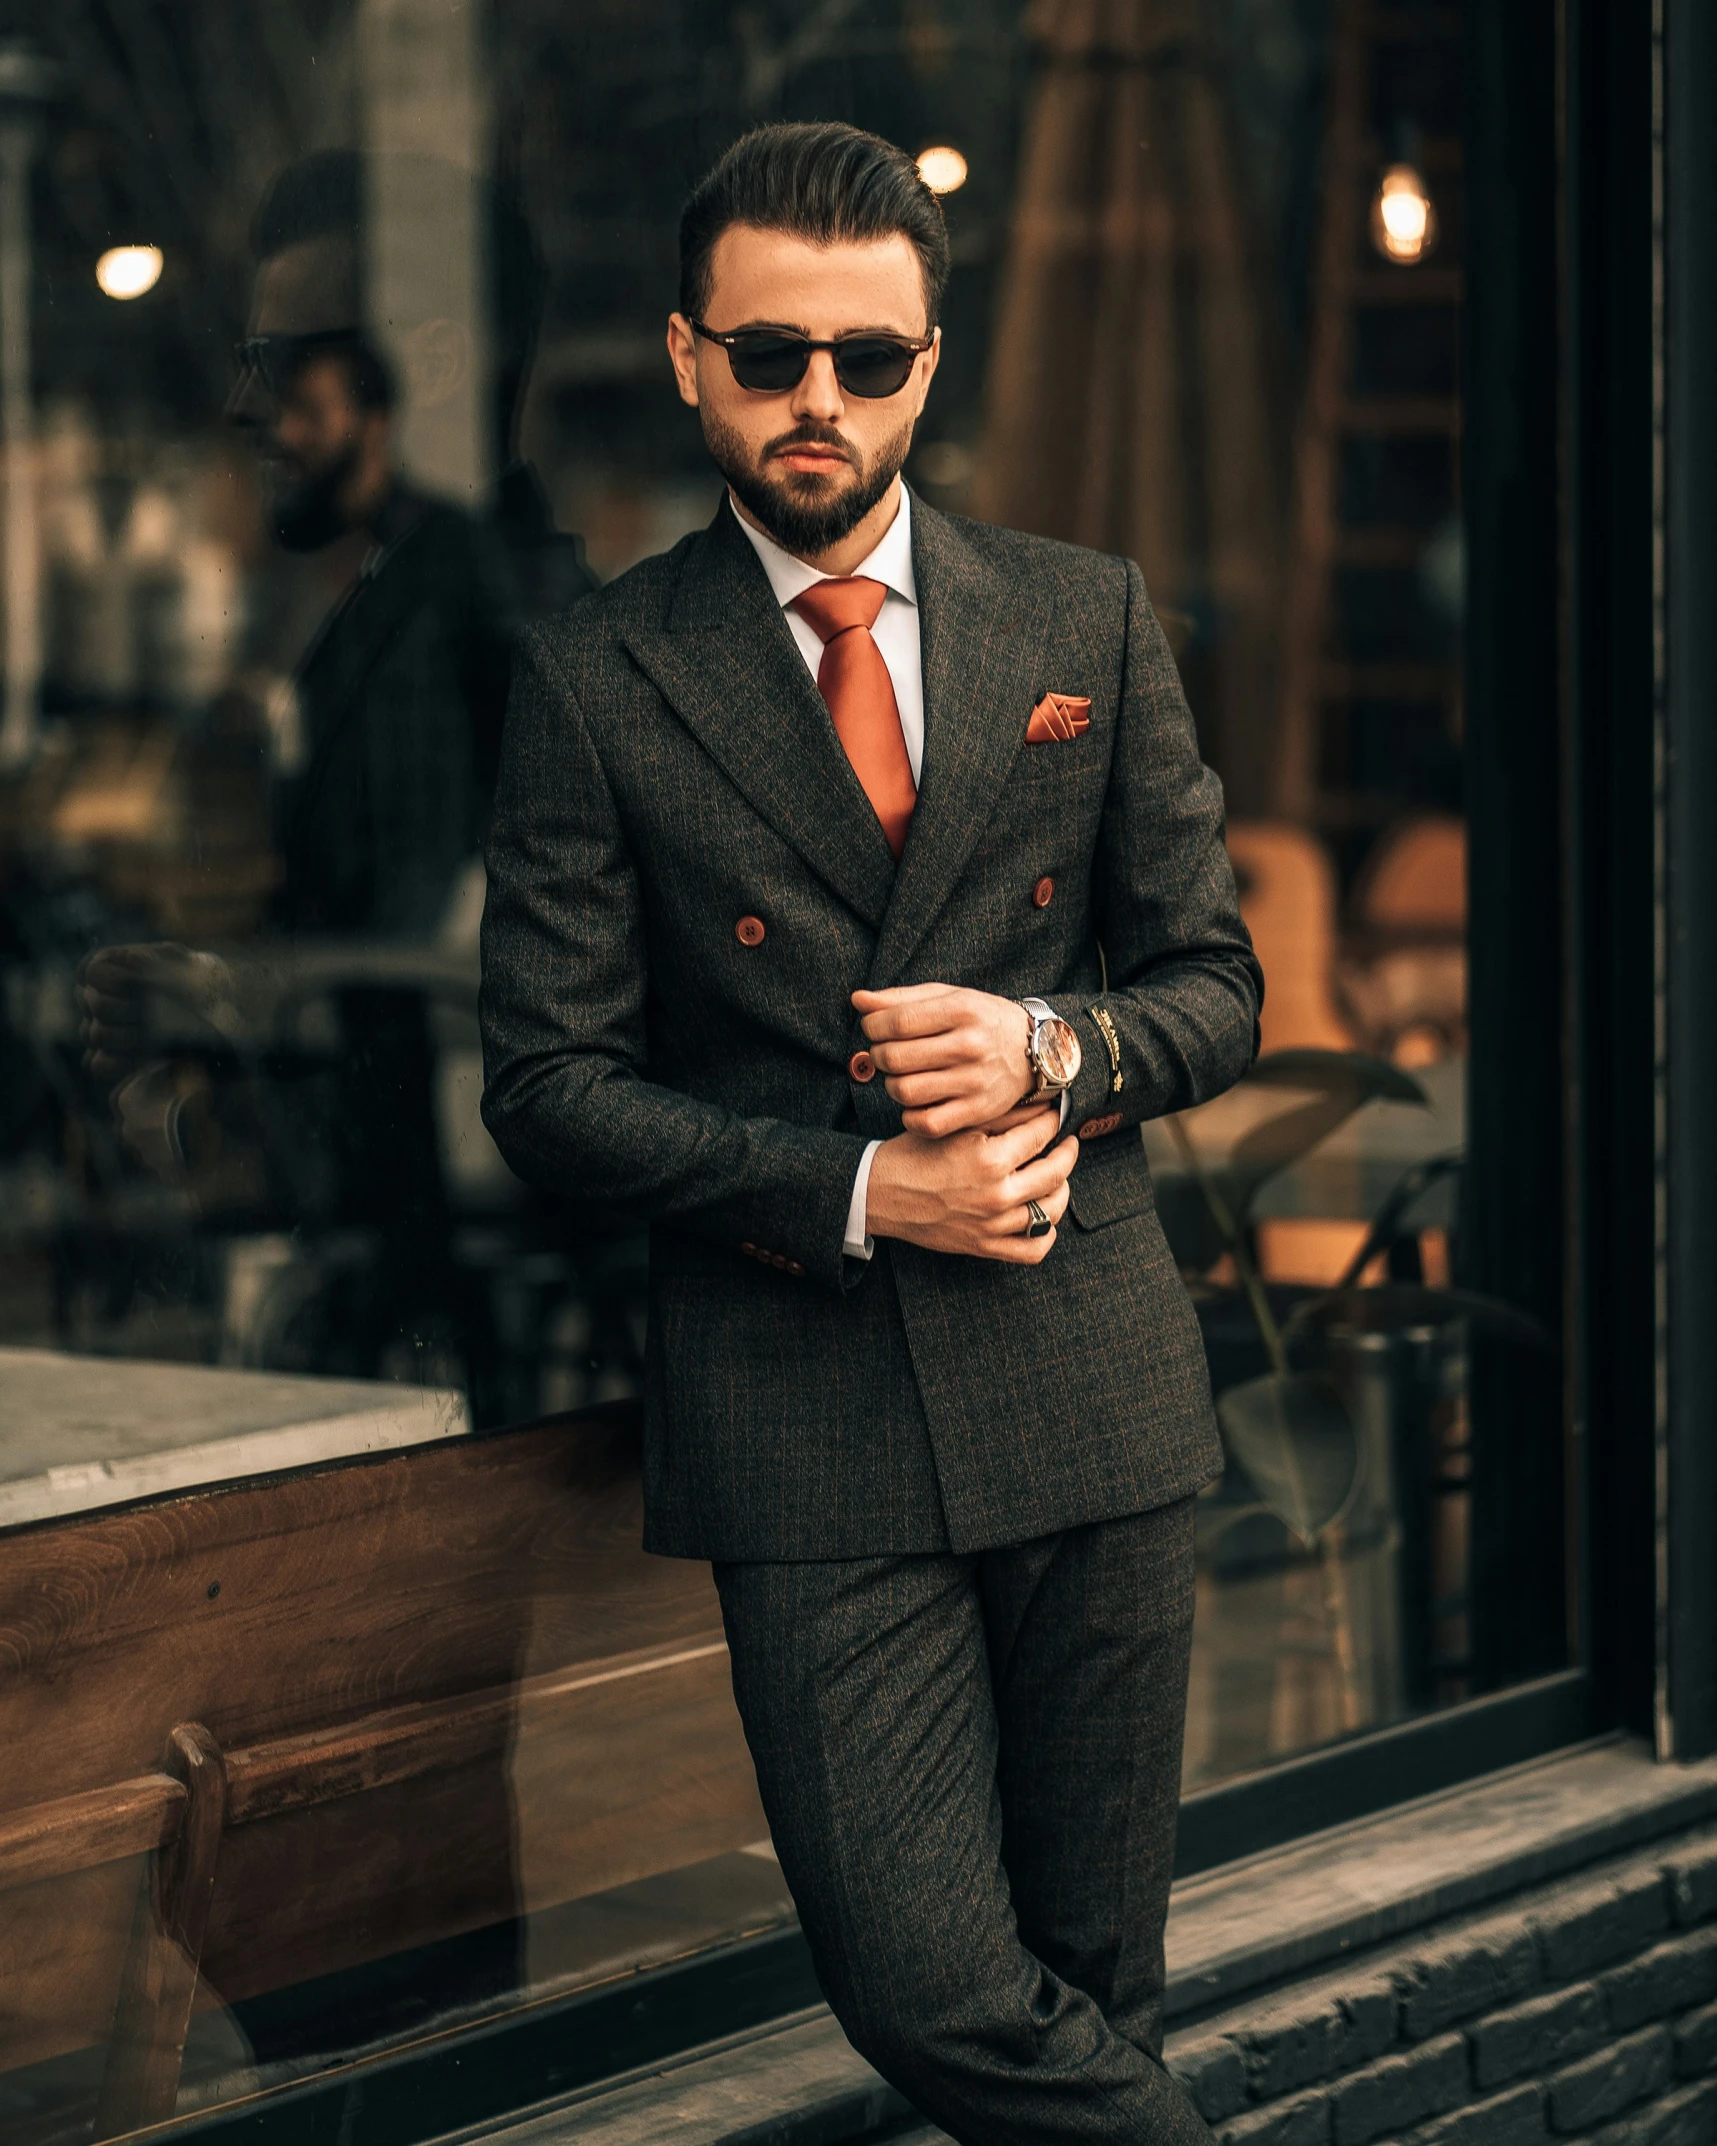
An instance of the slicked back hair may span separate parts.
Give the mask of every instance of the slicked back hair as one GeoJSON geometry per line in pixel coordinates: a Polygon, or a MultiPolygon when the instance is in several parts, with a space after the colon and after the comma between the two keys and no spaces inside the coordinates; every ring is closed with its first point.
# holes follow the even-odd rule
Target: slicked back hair
{"type": "Polygon", "coordinates": [[[734,143],[693,191],[683,210],[680,228],[680,308],[689,317],[702,319],[709,302],[713,251],[721,234],[736,223],[775,230],[819,246],[907,237],[918,252],[929,326],[936,323],[949,268],[949,244],[941,206],[905,152],[879,136],[839,123],[780,123],[757,128],[734,143]]]}

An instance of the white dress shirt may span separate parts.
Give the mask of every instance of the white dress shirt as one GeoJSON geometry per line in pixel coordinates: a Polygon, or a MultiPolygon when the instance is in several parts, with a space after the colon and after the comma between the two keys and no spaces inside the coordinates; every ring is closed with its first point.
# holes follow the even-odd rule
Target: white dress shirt
{"type": "MultiPolygon", "coordinates": [[[[890,675],[914,783],[921,786],[925,726],[920,623],[912,561],[910,492],[901,484],[899,509],[888,530],[851,575],[881,581],[887,593],[871,633],[890,675]]],[[[831,576],[793,556],[751,522],[730,500],[738,522],[757,554],[812,678],[816,679],[825,646],[810,624],[788,606],[807,588],[831,576]]],[[[879,1139],[865,1147],[855,1178],[843,1243],[845,1255],[868,1262],[875,1244],[866,1231],[868,1184],[879,1139]]],[[[1043,1001],[1025,1001],[1042,1018],[1052,1010],[1043,1001]]]]}
{"type": "MultiPolygon", "coordinates": [[[[851,573],[882,582],[887,593],[871,633],[890,675],[914,783],[921,784],[924,741],[924,706],[920,625],[912,561],[910,493],[902,483],[897,515],[874,549],[851,573]]],[[[736,519],[757,553],[813,681],[822,661],[824,645],[809,622],[788,607],[807,587],[833,577],[791,555],[735,508],[736,519]]],[[[848,1256],[868,1261],[875,1247],[865,1228],[869,1177],[879,1140],[868,1143],[859,1165],[850,1202],[843,1249],[848,1256]]]]}

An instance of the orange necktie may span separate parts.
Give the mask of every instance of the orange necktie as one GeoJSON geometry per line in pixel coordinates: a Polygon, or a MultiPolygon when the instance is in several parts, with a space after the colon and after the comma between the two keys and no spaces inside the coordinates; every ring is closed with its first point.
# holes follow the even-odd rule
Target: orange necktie
{"type": "Polygon", "coordinates": [[[818,581],[791,603],[825,644],[816,680],[842,745],[881,825],[896,860],[901,856],[917,795],[890,674],[871,632],[887,593],[883,584],[869,578],[851,577],[818,581]]]}

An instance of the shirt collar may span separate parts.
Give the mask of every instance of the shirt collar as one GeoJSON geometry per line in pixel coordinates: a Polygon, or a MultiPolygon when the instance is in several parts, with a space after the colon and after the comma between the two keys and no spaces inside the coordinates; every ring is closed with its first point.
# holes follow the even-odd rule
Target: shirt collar
{"type": "MultiPolygon", "coordinates": [[[[902,482],[899,509],[891,525],[868,556],[852,570],[853,577],[864,577],[882,582],[888,591],[916,607],[916,587],[912,561],[910,491],[902,482]]],[[[785,608],[809,586],[832,577],[793,556],[736,510],[730,497],[727,505],[758,555],[778,604],[785,608]]]]}

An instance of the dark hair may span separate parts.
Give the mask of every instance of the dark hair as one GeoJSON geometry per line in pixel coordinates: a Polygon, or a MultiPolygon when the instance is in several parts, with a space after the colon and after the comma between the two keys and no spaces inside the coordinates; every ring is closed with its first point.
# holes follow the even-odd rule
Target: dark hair
{"type": "Polygon", "coordinates": [[[729,227],[739,223],[780,231],[818,245],[871,241],[902,233],[919,253],[928,325],[935,325],[949,269],[949,244],[941,206],[908,155],[884,138],[841,123],[780,123],[757,128],[734,143],[696,187],[684,207],[680,228],[680,310],[701,318],[710,296],[710,264],[717,239],[729,227]]]}
{"type": "MultiPolygon", "coordinates": [[[[545,297],[547,273],[535,235],[513,190],[491,181],[477,181],[479,209],[485,220],[489,326],[493,339],[496,442],[499,460],[505,464],[513,452],[512,429],[533,355],[545,297]]],[[[327,237],[351,245],[354,263],[361,269],[365,239],[365,190],[376,163],[362,151],[335,149],[310,154],[277,172],[258,207],[251,226],[252,252],[260,264],[298,243],[327,237]]],[[[389,368],[353,319],[353,387],[361,404],[388,408],[393,394],[389,368]]],[[[450,168],[431,158],[399,154],[389,159],[407,179],[415,170],[442,177],[450,168]]],[[[358,314],[361,284],[354,282],[353,311],[358,314]]]]}

